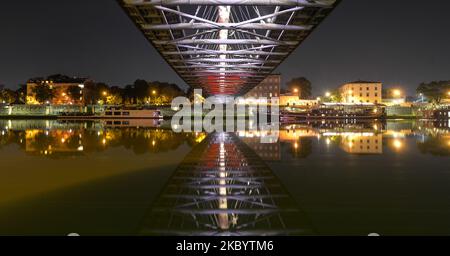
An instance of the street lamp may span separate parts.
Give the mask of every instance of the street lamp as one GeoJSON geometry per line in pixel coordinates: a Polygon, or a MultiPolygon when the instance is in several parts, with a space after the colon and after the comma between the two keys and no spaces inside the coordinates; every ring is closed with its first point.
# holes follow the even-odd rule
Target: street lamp
{"type": "Polygon", "coordinates": [[[397,89],[393,91],[393,95],[396,97],[400,97],[402,94],[403,93],[399,90],[397,89]]]}
{"type": "Polygon", "coordinates": [[[330,92],[326,92],[325,95],[327,98],[331,97],[331,93],[330,92]]]}

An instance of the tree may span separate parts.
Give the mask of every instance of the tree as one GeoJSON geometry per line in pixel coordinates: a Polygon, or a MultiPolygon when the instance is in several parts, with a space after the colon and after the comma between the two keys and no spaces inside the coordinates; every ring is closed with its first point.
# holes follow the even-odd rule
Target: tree
{"type": "Polygon", "coordinates": [[[85,83],[84,94],[85,100],[87,104],[98,104],[99,101],[105,102],[107,97],[109,93],[110,88],[106,83],[98,82],[100,83],[91,82],[87,82],[89,83],[85,83]]]}
{"type": "Polygon", "coordinates": [[[431,101],[431,102],[439,104],[442,100],[443,98],[447,97],[447,96],[450,91],[450,81],[432,81],[434,82],[426,83],[421,83],[417,89],[417,93],[423,95],[431,101]]]}
{"type": "Polygon", "coordinates": [[[25,104],[26,103],[27,91],[27,85],[22,83],[16,91],[17,102],[21,104],[25,104]]]}
{"type": "Polygon", "coordinates": [[[35,98],[40,104],[45,103],[52,100],[55,96],[55,94],[48,84],[40,84],[35,87],[32,90],[35,96],[35,98]]]}
{"type": "Polygon", "coordinates": [[[340,89],[336,89],[330,92],[330,96],[324,98],[326,102],[341,103],[343,99],[341,94],[339,90],[340,89]]]}
{"type": "Polygon", "coordinates": [[[300,97],[300,98],[305,99],[310,98],[312,95],[312,84],[309,80],[304,77],[298,77],[300,78],[295,78],[288,82],[287,85],[288,88],[290,92],[295,92],[293,91],[298,90],[300,97]]]}
{"type": "Polygon", "coordinates": [[[13,91],[9,89],[2,89],[0,92],[0,103],[6,103],[10,104],[15,102],[16,100],[16,93],[13,91]]]}
{"type": "Polygon", "coordinates": [[[111,87],[106,100],[106,104],[111,105],[119,105],[123,104],[123,89],[116,86],[112,86],[114,87],[111,87]]]}
{"type": "Polygon", "coordinates": [[[67,89],[67,93],[71,99],[75,102],[79,102],[82,100],[80,100],[83,96],[83,94],[82,89],[78,86],[71,86],[67,89]]]}

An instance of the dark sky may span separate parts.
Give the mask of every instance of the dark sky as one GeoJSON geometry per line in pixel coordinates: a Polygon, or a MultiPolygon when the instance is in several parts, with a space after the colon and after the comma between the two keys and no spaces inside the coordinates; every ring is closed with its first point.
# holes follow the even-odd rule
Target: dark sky
{"type": "MultiPolygon", "coordinates": [[[[402,86],[412,94],[420,82],[434,80],[450,80],[450,70],[450,1],[446,0],[415,1],[411,0],[344,0],[334,12],[282,66],[277,70],[284,75],[284,80],[297,76],[305,76],[312,80],[316,94],[321,94],[328,89],[336,87],[344,82],[358,79],[383,81],[386,86],[402,86]]],[[[88,76],[98,81],[104,81],[114,85],[125,85],[138,78],[183,83],[144,38],[118,6],[114,0],[23,0],[19,1],[5,1],[0,8],[0,83],[15,88],[29,78],[57,73],[80,76],[88,76]]]]}

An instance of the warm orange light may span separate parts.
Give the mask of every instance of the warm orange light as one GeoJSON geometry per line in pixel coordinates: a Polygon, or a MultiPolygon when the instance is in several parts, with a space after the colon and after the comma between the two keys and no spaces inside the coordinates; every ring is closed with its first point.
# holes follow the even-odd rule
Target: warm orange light
{"type": "Polygon", "coordinates": [[[393,95],[396,97],[400,97],[402,94],[403,93],[399,90],[397,89],[393,91],[393,95]]]}
{"type": "Polygon", "coordinates": [[[402,141],[401,141],[397,139],[395,141],[394,139],[393,145],[395,149],[399,150],[403,148],[403,144],[402,141]]]}

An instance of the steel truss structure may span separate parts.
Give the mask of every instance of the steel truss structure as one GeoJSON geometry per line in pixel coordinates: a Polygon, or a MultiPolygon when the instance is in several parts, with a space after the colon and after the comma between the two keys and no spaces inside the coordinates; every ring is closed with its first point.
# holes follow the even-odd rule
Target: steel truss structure
{"type": "Polygon", "coordinates": [[[247,236],[266,235],[292,235],[313,234],[312,229],[303,213],[272,172],[265,164],[245,143],[241,141],[233,134],[212,134],[201,144],[197,145],[179,166],[147,214],[141,226],[141,235],[198,235],[202,236],[219,235],[243,235],[247,236]]]}
{"type": "Polygon", "coordinates": [[[146,37],[175,71],[192,87],[201,88],[210,95],[243,95],[258,84],[266,77],[275,70],[278,65],[298,47],[338,4],[340,0],[118,0],[123,8],[146,37]]]}

